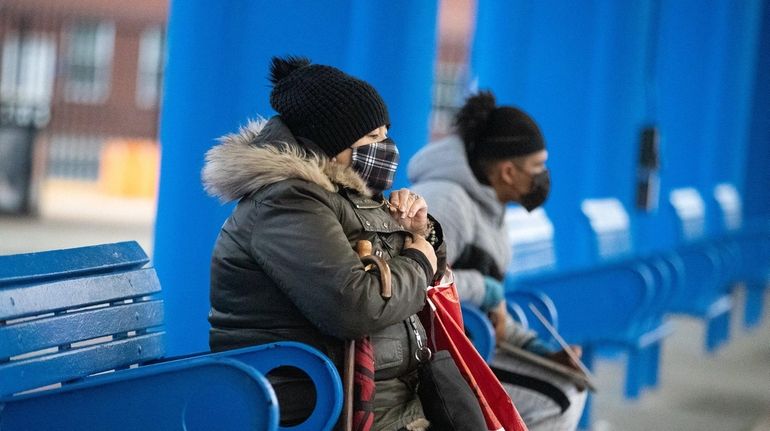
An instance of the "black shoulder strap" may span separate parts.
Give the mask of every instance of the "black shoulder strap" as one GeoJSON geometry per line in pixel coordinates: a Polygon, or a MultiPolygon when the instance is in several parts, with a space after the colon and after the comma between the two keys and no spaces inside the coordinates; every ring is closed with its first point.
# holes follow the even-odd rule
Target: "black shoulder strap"
{"type": "Polygon", "coordinates": [[[492,277],[498,280],[502,281],[504,277],[491,254],[485,250],[472,244],[465,247],[452,266],[453,269],[471,269],[479,271],[483,275],[492,277]]]}

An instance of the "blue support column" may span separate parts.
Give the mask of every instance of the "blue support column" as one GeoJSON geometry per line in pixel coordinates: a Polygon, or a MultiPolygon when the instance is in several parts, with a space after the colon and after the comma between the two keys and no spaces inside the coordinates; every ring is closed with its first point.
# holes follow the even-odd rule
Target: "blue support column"
{"type": "Polygon", "coordinates": [[[219,136],[236,130],[250,118],[273,115],[268,103],[270,86],[267,79],[269,59],[273,55],[297,54],[308,56],[316,62],[339,65],[345,62],[345,50],[340,50],[348,36],[350,1],[316,2],[310,0],[281,2],[261,1],[248,2],[234,1],[213,2],[202,0],[173,1],[171,9],[168,34],[168,52],[161,129],[162,162],[155,242],[154,261],[164,290],[168,344],[168,354],[173,355],[208,350],[209,271],[211,251],[220,227],[233,207],[222,205],[204,193],[199,179],[204,155],[219,136]]]}
{"type": "Polygon", "coordinates": [[[713,47],[719,44],[716,32],[720,27],[718,14],[713,10],[718,5],[713,2],[707,5],[695,0],[684,0],[674,2],[660,1],[658,15],[658,34],[655,76],[657,91],[657,122],[661,135],[660,209],[655,215],[641,217],[640,246],[644,251],[660,251],[673,248],[678,245],[680,235],[675,213],[669,202],[669,194],[674,188],[699,186],[700,174],[704,169],[705,134],[704,123],[708,115],[707,101],[709,88],[718,84],[712,81],[715,74],[716,54],[713,47]]]}
{"type": "MultiPolygon", "coordinates": [[[[236,130],[250,118],[273,115],[268,99],[270,87],[267,77],[270,57],[274,55],[305,55],[317,63],[333,65],[372,82],[388,102],[394,129],[392,134],[402,150],[405,162],[427,139],[435,39],[436,1],[411,3],[403,0],[377,6],[372,2],[341,0],[320,2],[309,0],[241,2],[233,0],[214,3],[202,0],[185,0],[172,3],[169,27],[169,50],[161,131],[162,161],[154,259],[165,294],[169,355],[207,350],[208,346],[209,272],[211,251],[220,227],[233,206],[223,206],[203,193],[200,176],[204,155],[219,136],[236,130]]],[[[399,183],[405,184],[403,171],[399,183]]]]}
{"type": "MultiPolygon", "coordinates": [[[[584,151],[586,198],[599,198],[610,197],[619,199],[630,214],[632,234],[636,233],[636,202],[635,197],[641,132],[644,127],[655,123],[655,92],[653,74],[656,22],[657,3],[653,0],[631,2],[597,1],[597,32],[594,46],[595,58],[591,86],[591,97],[594,101],[588,122],[589,136],[584,151]]],[[[588,229],[587,223],[583,221],[580,228],[588,229]]]]}
{"type": "Polygon", "coordinates": [[[761,16],[761,0],[749,0],[738,2],[722,0],[719,5],[723,11],[719,13],[720,25],[717,35],[719,43],[711,48],[718,51],[717,62],[713,67],[716,72],[713,77],[713,85],[710,92],[708,120],[704,122],[706,140],[703,151],[704,168],[699,181],[707,206],[707,227],[709,235],[718,236],[726,232],[722,214],[714,195],[714,188],[717,184],[726,182],[735,185],[740,193],[744,188],[744,172],[747,149],[752,97],[754,86],[754,66],[756,62],[761,16]]]}
{"type": "Polygon", "coordinates": [[[755,82],[751,112],[751,119],[745,169],[744,208],[747,219],[764,220],[765,226],[770,222],[770,171],[770,113],[770,1],[764,0],[762,8],[760,34],[757,49],[758,54],[754,68],[755,82]]]}
{"type": "Polygon", "coordinates": [[[692,0],[661,2],[657,75],[659,101],[658,116],[661,133],[662,164],[661,175],[661,211],[645,223],[643,246],[649,250],[667,249],[677,245],[679,236],[674,212],[668,201],[671,190],[682,187],[696,187],[706,203],[707,215],[712,232],[718,215],[713,196],[713,188],[718,182],[729,181],[741,188],[743,159],[745,153],[748,104],[752,86],[750,71],[755,55],[756,37],[760,2],[755,1],[733,2],[726,0],[711,0],[707,2],[692,0]]]}
{"type": "Polygon", "coordinates": [[[347,67],[346,71],[371,83],[382,95],[389,109],[392,128],[389,133],[399,147],[401,160],[393,188],[408,187],[406,167],[409,160],[428,140],[436,44],[438,5],[436,0],[413,1],[407,0],[391,0],[385,5],[379,2],[367,1],[354,1],[352,5],[351,33],[347,67]]]}
{"type": "Polygon", "coordinates": [[[507,1],[480,0],[478,22],[473,52],[473,72],[477,75],[480,88],[491,88],[503,103],[512,103],[531,113],[543,129],[550,155],[549,165],[553,181],[552,190],[546,209],[556,227],[559,265],[565,267],[590,265],[594,259],[586,229],[575,229],[576,224],[587,224],[580,210],[581,200],[591,197],[618,197],[629,208],[633,202],[639,134],[648,119],[646,84],[649,76],[648,54],[651,48],[650,23],[653,1],[626,3],[608,0],[594,0],[582,3],[580,8],[566,8],[557,2],[507,1]]]}
{"type": "MultiPolygon", "coordinates": [[[[744,213],[748,223],[757,235],[767,234],[770,229],[770,170],[766,167],[770,166],[770,1],[766,0],[762,4],[761,25],[757,47],[758,54],[754,68],[754,87],[752,105],[750,114],[749,141],[747,147],[747,157],[745,161],[744,213]]],[[[746,282],[746,293],[744,317],[744,323],[747,328],[757,328],[762,321],[765,301],[768,290],[767,278],[760,275],[746,282]]],[[[768,266],[768,262],[760,257],[756,266],[760,271],[768,266]]]]}
{"type": "Polygon", "coordinates": [[[478,4],[477,26],[472,53],[472,73],[477,78],[479,89],[491,89],[497,96],[499,104],[509,104],[520,107],[532,115],[541,127],[548,147],[552,184],[551,194],[545,207],[555,226],[558,263],[560,267],[585,266],[590,260],[589,240],[583,231],[571,227],[576,223],[581,199],[591,194],[588,189],[587,148],[592,144],[589,124],[595,101],[591,93],[595,56],[594,47],[599,21],[597,1],[583,2],[579,8],[567,8],[557,1],[536,1],[480,0],[478,4]]]}

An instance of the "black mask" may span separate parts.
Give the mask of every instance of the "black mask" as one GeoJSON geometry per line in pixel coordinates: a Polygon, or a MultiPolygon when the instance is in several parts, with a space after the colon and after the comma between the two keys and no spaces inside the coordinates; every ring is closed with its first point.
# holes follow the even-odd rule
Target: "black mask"
{"type": "Polygon", "coordinates": [[[548,169],[533,176],[532,177],[532,183],[529,192],[520,197],[519,203],[529,212],[530,212],[543,204],[547,199],[550,189],[550,178],[548,169]]]}

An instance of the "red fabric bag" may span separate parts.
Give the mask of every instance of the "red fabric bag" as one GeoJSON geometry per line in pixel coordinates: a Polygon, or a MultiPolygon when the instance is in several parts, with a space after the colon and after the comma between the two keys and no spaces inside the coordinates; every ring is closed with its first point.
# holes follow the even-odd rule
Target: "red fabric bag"
{"type": "Polygon", "coordinates": [[[427,305],[419,314],[422,323],[428,332],[429,346],[433,351],[445,350],[449,351],[457,366],[476,396],[486,421],[488,431],[527,431],[527,428],[507,393],[488,365],[476,350],[469,338],[465,335],[459,298],[454,283],[450,282],[429,287],[427,305]]]}

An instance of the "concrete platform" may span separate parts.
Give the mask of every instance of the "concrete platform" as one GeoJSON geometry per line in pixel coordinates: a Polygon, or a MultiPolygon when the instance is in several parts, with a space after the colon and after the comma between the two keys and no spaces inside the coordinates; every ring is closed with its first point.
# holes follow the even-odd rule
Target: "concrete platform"
{"type": "Polygon", "coordinates": [[[743,293],[739,288],[734,295],[738,310],[733,316],[730,341],[720,350],[711,355],[706,354],[704,348],[704,325],[700,321],[685,317],[673,317],[677,330],[664,343],[659,387],[653,391],[647,391],[636,402],[623,399],[624,358],[615,361],[599,360],[596,367],[597,380],[601,390],[595,398],[593,431],[645,431],[649,430],[670,431],[770,431],[770,308],[770,296],[765,298],[765,315],[761,326],[751,331],[744,330],[742,322],[743,293]]]}

